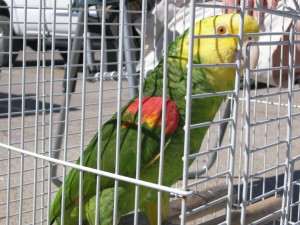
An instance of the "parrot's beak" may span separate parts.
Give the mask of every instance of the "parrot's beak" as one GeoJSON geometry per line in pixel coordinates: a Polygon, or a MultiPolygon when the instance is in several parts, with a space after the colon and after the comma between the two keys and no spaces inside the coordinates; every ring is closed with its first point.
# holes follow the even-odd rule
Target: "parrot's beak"
{"type": "Polygon", "coordinates": [[[256,67],[258,63],[259,55],[259,47],[256,45],[251,45],[249,51],[248,56],[246,51],[248,43],[253,41],[248,39],[243,41],[242,52],[242,63],[241,67],[243,71],[245,70],[246,66],[250,66],[250,70],[251,69],[257,68],[256,67]],[[246,60],[247,62],[247,57],[249,57],[249,64],[251,65],[247,65],[246,60]]]}

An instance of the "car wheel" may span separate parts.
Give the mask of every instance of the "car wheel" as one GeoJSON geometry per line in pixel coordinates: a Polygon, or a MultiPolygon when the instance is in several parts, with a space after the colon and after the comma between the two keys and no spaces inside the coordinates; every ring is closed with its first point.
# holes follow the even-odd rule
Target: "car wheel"
{"type": "MultiPolygon", "coordinates": [[[[8,66],[9,64],[9,44],[10,28],[9,21],[10,21],[8,17],[0,15],[0,65],[4,66],[8,66]]],[[[19,50],[19,45],[17,42],[17,40],[14,40],[13,47],[13,51],[15,52],[19,50]]],[[[17,53],[16,53],[12,55],[12,63],[14,63],[18,55],[17,53]]]]}

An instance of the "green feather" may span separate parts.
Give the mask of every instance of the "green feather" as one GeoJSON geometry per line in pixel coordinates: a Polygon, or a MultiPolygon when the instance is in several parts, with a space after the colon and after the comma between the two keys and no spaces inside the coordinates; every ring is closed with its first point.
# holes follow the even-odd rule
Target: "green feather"
{"type": "MultiPolygon", "coordinates": [[[[176,182],[182,175],[183,164],[182,160],[184,145],[184,123],[185,119],[187,72],[188,38],[189,31],[187,30],[170,44],[168,51],[168,70],[167,97],[174,101],[180,114],[180,119],[178,127],[173,133],[166,135],[164,151],[163,185],[170,186],[176,182]]],[[[237,39],[232,38],[203,38],[195,40],[194,55],[193,59],[195,64],[206,63],[234,63],[237,47],[237,39]]],[[[161,127],[157,126],[152,129],[145,122],[142,126],[142,131],[140,179],[157,184],[159,172],[160,134],[161,127]]],[[[209,68],[193,69],[192,94],[211,93],[222,91],[232,90],[235,77],[235,69],[227,67],[209,68]]],[[[134,178],[136,174],[137,128],[135,124],[137,117],[135,116],[133,123],[120,131],[120,159],[119,174],[134,178]]],[[[117,118],[115,114],[111,119],[102,126],[101,161],[101,170],[115,173],[117,118]]],[[[72,169],[69,174],[65,186],[65,224],[76,224],[78,219],[79,171],[72,169]]],[[[191,123],[195,124],[214,120],[215,115],[226,96],[218,96],[216,97],[193,99],[191,111],[191,123]]],[[[239,14],[227,14],[202,20],[195,25],[195,35],[202,35],[215,34],[215,27],[219,24],[226,25],[229,33],[238,34],[239,14]]],[[[83,172],[83,202],[79,203],[84,205],[83,216],[84,222],[93,223],[95,213],[96,175],[83,172]]],[[[100,184],[100,215],[102,224],[110,224],[112,220],[114,180],[101,175],[100,184]],[[107,207],[107,214],[103,211],[107,207]]],[[[143,87],[144,97],[162,96],[163,90],[163,58],[158,65],[145,81],[143,87]]],[[[134,209],[135,195],[135,185],[120,181],[118,191],[119,197],[118,218],[134,209]]],[[[145,209],[153,225],[156,224],[156,215],[152,215],[157,199],[157,190],[140,186],[139,201],[139,209],[145,209]]],[[[84,155],[84,165],[93,168],[97,168],[98,135],[96,134],[86,149],[84,155]]],[[[207,126],[191,130],[190,143],[190,153],[198,152],[208,128],[207,126]]],[[[51,223],[56,220],[59,225],[61,207],[61,189],[59,189],[51,207],[51,223]]],[[[260,31],[256,22],[251,16],[245,16],[245,32],[254,33],[260,31]]],[[[128,120],[128,116],[124,112],[135,100],[137,96],[122,108],[122,123],[128,120]]],[[[163,219],[167,214],[167,209],[163,209],[163,219]]]]}

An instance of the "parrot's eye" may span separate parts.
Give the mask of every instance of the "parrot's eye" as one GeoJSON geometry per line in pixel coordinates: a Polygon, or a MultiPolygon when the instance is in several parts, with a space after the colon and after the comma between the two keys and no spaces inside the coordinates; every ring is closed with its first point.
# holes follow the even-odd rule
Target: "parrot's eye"
{"type": "Polygon", "coordinates": [[[221,35],[227,34],[227,27],[224,25],[218,25],[216,28],[216,34],[221,35]]]}

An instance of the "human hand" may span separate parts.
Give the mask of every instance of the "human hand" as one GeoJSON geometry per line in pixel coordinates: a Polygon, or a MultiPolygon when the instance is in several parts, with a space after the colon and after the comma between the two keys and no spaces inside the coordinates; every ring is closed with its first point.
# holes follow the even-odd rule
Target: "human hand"
{"type": "MultiPolygon", "coordinates": [[[[246,0],[246,5],[253,8],[257,8],[258,2],[259,1],[260,1],[261,7],[271,9],[269,8],[276,9],[278,4],[278,0],[246,0]]],[[[265,13],[254,10],[255,11],[248,11],[250,15],[251,15],[257,20],[261,23],[261,21],[262,23],[264,18],[264,14],[265,13]]],[[[231,6],[238,5],[240,4],[240,0],[224,0],[226,6],[231,6]]],[[[232,9],[225,9],[225,13],[231,13],[235,11],[232,9]]]]}

